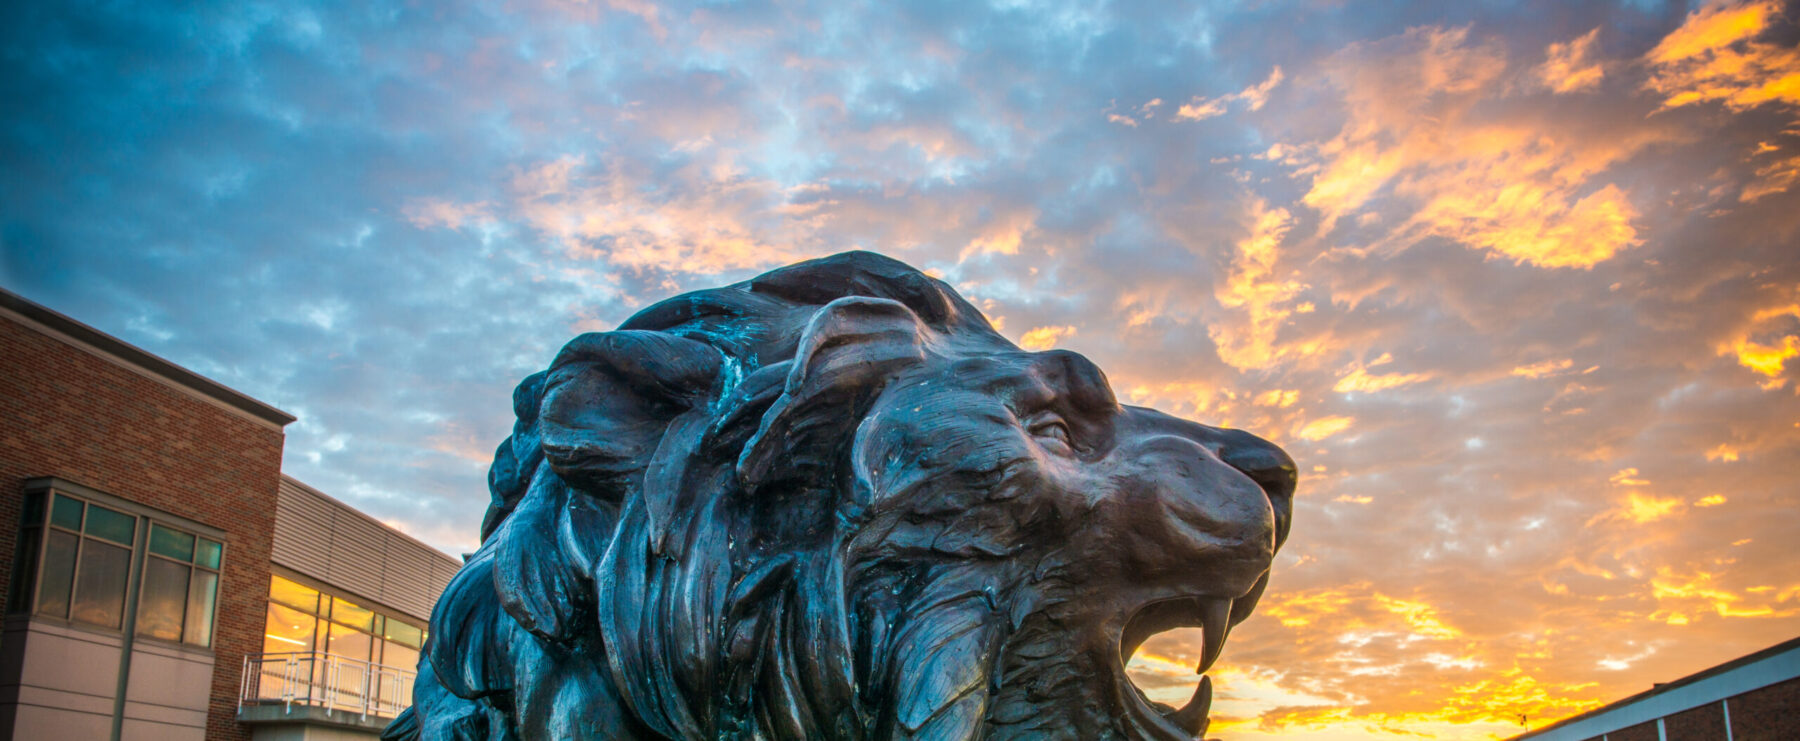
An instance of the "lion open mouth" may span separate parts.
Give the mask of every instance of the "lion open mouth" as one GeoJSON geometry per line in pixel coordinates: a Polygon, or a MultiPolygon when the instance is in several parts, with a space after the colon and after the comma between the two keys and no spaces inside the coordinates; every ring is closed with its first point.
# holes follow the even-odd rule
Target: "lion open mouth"
{"type": "Polygon", "coordinates": [[[1138,725],[1156,737],[1199,739],[1210,724],[1209,714],[1213,695],[1210,677],[1202,676],[1191,699],[1179,709],[1151,700],[1124,675],[1124,668],[1138,648],[1149,638],[1159,633],[1180,628],[1201,628],[1203,635],[1202,656],[1195,673],[1204,675],[1220,656],[1235,615],[1233,600],[1219,597],[1182,597],[1153,602],[1137,609],[1126,622],[1119,640],[1119,668],[1122,684],[1131,690],[1126,700],[1138,725]]]}

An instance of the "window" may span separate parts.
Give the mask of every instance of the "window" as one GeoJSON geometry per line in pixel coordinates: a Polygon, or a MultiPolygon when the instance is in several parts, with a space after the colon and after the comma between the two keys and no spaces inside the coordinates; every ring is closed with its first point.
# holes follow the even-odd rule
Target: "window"
{"type": "Polygon", "coordinates": [[[271,577],[264,646],[264,653],[322,652],[340,657],[411,670],[417,666],[420,650],[427,634],[423,628],[361,605],[349,599],[327,594],[275,574],[271,577]]]}
{"type": "Polygon", "coordinates": [[[210,645],[222,552],[220,543],[153,522],[149,528],[149,544],[144,570],[137,625],[137,635],[203,646],[210,645]]]}
{"type": "Polygon", "coordinates": [[[102,494],[95,500],[51,489],[27,492],[21,518],[21,534],[15,560],[15,579],[8,598],[8,610],[116,630],[124,628],[135,556],[142,555],[143,567],[138,575],[137,635],[207,647],[211,642],[224,544],[155,520],[138,507],[110,505],[102,494]]]}
{"type": "MultiPolygon", "coordinates": [[[[45,542],[35,613],[108,628],[121,628],[132,552],[135,543],[138,517],[58,493],[49,492],[49,520],[41,526],[45,542]]],[[[22,540],[36,542],[38,528],[33,526],[22,540]]],[[[30,525],[39,525],[39,521],[31,520],[30,525]]]]}

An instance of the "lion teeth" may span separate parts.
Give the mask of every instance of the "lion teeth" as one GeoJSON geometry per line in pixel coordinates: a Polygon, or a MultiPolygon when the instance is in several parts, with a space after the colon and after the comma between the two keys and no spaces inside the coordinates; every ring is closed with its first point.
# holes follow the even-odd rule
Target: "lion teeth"
{"type": "Polygon", "coordinates": [[[1213,693],[1210,677],[1203,677],[1199,683],[1193,696],[1185,706],[1165,716],[1173,724],[1199,738],[1210,724],[1209,716],[1213,693]]]}
{"type": "Polygon", "coordinates": [[[1202,674],[1209,670],[1221,654],[1230,625],[1229,618],[1232,602],[1228,599],[1208,599],[1199,601],[1199,613],[1203,631],[1203,648],[1202,659],[1196,670],[1196,674],[1202,674]]]}

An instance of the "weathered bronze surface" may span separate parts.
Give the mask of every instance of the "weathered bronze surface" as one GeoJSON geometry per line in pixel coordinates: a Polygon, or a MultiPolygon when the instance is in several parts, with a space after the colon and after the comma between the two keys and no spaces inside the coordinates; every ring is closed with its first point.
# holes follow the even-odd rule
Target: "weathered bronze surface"
{"type": "Polygon", "coordinates": [[[612,331],[579,336],[515,391],[516,427],[495,455],[482,543],[436,605],[411,709],[387,730],[395,739],[1192,739],[1207,727],[1211,680],[1180,710],[1151,703],[1126,679],[1124,664],[1144,638],[1180,626],[1204,628],[1203,672],[1216,660],[1229,628],[1248,616],[1268,581],[1272,557],[1288,533],[1296,467],[1281,449],[1246,432],[1210,427],[1118,402],[1099,367],[1072,351],[1024,352],[1006,340],[950,287],[892,259],[858,251],[798,264],[735,285],[681,295],[650,307],[612,331]]]}

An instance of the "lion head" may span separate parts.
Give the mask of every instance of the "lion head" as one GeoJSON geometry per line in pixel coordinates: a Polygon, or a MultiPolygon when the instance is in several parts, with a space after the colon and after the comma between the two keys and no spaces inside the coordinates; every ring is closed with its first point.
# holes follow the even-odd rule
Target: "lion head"
{"type": "Polygon", "coordinates": [[[1289,524],[1296,468],[1281,449],[1248,433],[1210,427],[1118,402],[1099,368],[1075,352],[1023,352],[946,285],[889,258],[850,252],[783,268],[740,284],[678,296],[641,312],[612,332],[582,335],[514,393],[518,425],[496,453],[482,544],[440,598],[410,711],[388,731],[395,738],[852,739],[1078,738],[1192,739],[1206,729],[1210,681],[1180,710],[1151,703],[1125,678],[1124,664],[1147,636],[1181,626],[1202,628],[1204,672],[1260,595],[1289,524]]]}

